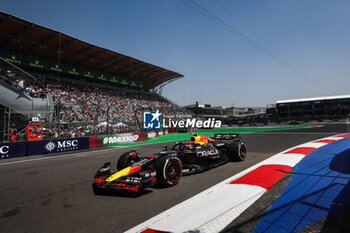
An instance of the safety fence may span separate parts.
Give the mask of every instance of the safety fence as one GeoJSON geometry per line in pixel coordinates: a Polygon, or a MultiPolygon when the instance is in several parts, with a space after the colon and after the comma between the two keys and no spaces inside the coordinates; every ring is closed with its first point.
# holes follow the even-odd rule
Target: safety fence
{"type": "Polygon", "coordinates": [[[158,130],[160,131],[140,132],[94,136],[78,137],[71,138],[51,139],[32,141],[8,142],[0,143],[0,158],[2,159],[19,157],[62,152],[67,152],[71,151],[88,149],[95,148],[105,147],[116,146],[123,144],[127,144],[136,142],[143,141],[173,132],[170,130],[158,130]]]}

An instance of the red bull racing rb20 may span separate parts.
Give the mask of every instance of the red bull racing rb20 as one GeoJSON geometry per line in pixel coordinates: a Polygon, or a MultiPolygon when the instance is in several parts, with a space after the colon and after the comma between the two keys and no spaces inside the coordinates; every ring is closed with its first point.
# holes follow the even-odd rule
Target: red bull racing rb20
{"type": "Polygon", "coordinates": [[[112,173],[111,162],[105,163],[97,172],[94,177],[93,188],[95,194],[101,194],[105,190],[125,190],[138,192],[155,185],[164,187],[176,185],[180,180],[182,176],[200,172],[222,165],[230,161],[241,161],[245,160],[247,153],[245,144],[241,140],[240,134],[216,134],[212,137],[194,134],[188,142],[178,142],[171,148],[164,147],[164,150],[148,156],[149,157],[143,157],[134,150],[125,153],[121,155],[117,163],[117,171],[112,173]]]}

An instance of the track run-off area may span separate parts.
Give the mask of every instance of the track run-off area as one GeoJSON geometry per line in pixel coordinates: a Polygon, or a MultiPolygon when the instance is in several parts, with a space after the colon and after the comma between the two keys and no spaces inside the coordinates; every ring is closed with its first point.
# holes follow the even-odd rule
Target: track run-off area
{"type": "Polygon", "coordinates": [[[246,143],[248,151],[248,158],[243,162],[231,162],[211,170],[201,173],[182,177],[178,185],[167,188],[152,188],[141,195],[126,195],[117,193],[109,195],[95,195],[92,190],[93,176],[103,163],[111,161],[114,169],[119,156],[123,153],[132,149],[136,150],[142,155],[146,156],[162,149],[163,145],[173,145],[174,142],[144,145],[125,148],[115,148],[66,154],[46,155],[4,160],[0,161],[0,216],[1,232],[124,232],[209,188],[238,173],[280,152],[303,143],[326,137],[349,132],[348,126],[344,124],[332,124],[321,127],[304,128],[289,130],[283,130],[267,132],[255,132],[242,134],[242,141],[246,143]]]}

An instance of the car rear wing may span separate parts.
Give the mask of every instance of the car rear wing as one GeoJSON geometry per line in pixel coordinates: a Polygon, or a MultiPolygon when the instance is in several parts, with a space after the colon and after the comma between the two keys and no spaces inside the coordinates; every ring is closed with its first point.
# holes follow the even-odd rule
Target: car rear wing
{"type": "Polygon", "coordinates": [[[229,140],[240,141],[241,137],[240,134],[214,134],[213,138],[212,136],[213,139],[222,140],[229,140]]]}

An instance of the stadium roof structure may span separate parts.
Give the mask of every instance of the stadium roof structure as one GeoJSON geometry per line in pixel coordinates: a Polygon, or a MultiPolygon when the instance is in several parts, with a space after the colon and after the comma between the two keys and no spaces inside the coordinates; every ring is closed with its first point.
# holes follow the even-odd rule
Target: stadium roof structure
{"type": "Polygon", "coordinates": [[[139,60],[107,49],[96,46],[72,37],[63,33],[47,28],[11,15],[0,11],[0,50],[6,50],[14,53],[18,53],[38,59],[43,59],[57,63],[58,59],[60,64],[65,64],[74,67],[79,67],[85,69],[113,75],[117,75],[123,78],[140,81],[143,85],[143,89],[147,90],[152,89],[160,85],[183,77],[183,75],[139,60]]]}
{"type": "Polygon", "coordinates": [[[328,100],[341,99],[346,99],[350,98],[350,95],[339,95],[335,96],[332,96],[318,97],[304,98],[298,99],[280,100],[276,101],[276,104],[292,103],[299,102],[316,101],[328,100]]]}

